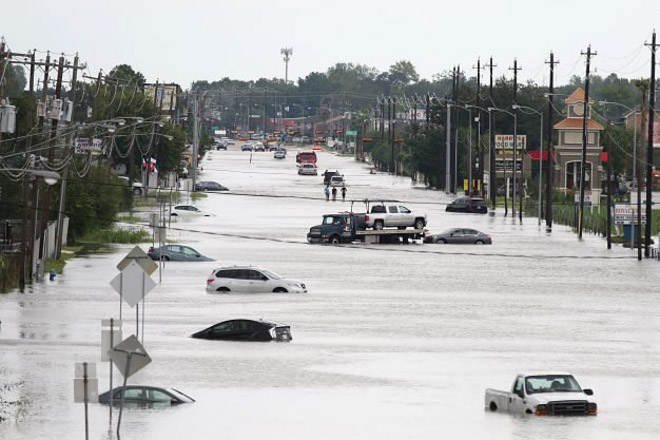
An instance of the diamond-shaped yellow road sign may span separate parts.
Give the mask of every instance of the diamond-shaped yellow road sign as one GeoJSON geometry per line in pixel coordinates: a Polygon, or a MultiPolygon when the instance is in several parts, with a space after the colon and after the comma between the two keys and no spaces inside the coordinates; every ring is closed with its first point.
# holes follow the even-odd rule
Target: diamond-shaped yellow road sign
{"type": "Polygon", "coordinates": [[[141,268],[150,276],[159,266],[138,246],[133,249],[118,263],[117,268],[122,272],[132,261],[136,261],[141,268]]]}

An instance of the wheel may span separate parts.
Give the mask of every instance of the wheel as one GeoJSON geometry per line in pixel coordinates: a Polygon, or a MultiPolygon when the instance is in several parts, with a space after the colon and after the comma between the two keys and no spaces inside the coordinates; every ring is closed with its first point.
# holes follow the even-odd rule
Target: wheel
{"type": "Polygon", "coordinates": [[[273,289],[274,294],[275,293],[288,293],[288,290],[284,288],[280,287],[273,289]]]}
{"type": "Polygon", "coordinates": [[[404,226],[399,226],[398,229],[400,230],[404,230],[407,228],[404,226]]]}
{"type": "Polygon", "coordinates": [[[220,287],[215,291],[223,293],[230,292],[230,289],[226,287],[220,287]]]}
{"type": "Polygon", "coordinates": [[[414,229],[423,229],[425,225],[425,223],[423,219],[416,219],[414,225],[414,229]]]}
{"type": "Polygon", "coordinates": [[[446,239],[442,238],[441,238],[437,240],[437,243],[441,244],[445,244],[447,243],[446,239]]]}
{"type": "Polygon", "coordinates": [[[489,410],[492,412],[498,411],[497,410],[497,404],[495,402],[491,402],[489,406],[489,410]]]}
{"type": "Polygon", "coordinates": [[[171,213],[171,216],[178,216],[178,214],[176,213],[171,213]]]}
{"type": "Polygon", "coordinates": [[[474,244],[478,245],[482,245],[485,243],[481,240],[478,240],[474,242],[476,243],[474,244]]]}
{"type": "Polygon", "coordinates": [[[138,196],[142,194],[142,190],[138,188],[137,188],[133,189],[133,191],[134,195],[138,195],[138,196]]]}
{"type": "Polygon", "coordinates": [[[340,240],[339,236],[335,235],[330,238],[329,243],[334,244],[340,244],[340,240]]]}
{"type": "Polygon", "coordinates": [[[170,261],[170,257],[165,255],[162,259],[164,260],[162,261],[170,261]]]}
{"type": "Polygon", "coordinates": [[[382,220],[379,220],[374,223],[374,230],[382,230],[384,226],[384,224],[382,220]]]}

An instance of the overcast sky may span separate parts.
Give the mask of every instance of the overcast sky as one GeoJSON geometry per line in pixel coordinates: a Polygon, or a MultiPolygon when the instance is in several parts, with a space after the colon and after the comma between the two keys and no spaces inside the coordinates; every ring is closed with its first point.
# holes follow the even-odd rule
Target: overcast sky
{"type": "Polygon", "coordinates": [[[96,0],[2,0],[2,32],[12,52],[25,52],[32,49],[70,54],[78,52],[92,75],[122,63],[130,64],[150,81],[176,82],[186,89],[194,79],[214,80],[226,77],[244,80],[285,76],[280,48],[293,47],[293,54],[289,67],[289,80],[296,80],[313,71],[324,71],[337,62],[362,63],[384,71],[396,60],[409,59],[424,79],[458,65],[471,71],[479,56],[484,61],[493,55],[496,76],[512,74],[508,70],[516,57],[522,69],[521,80],[531,79],[541,84],[547,83],[548,70],[544,63],[552,49],[560,62],[557,71],[559,85],[565,82],[574,74],[584,75],[584,58],[579,55],[590,43],[598,55],[592,60],[596,73],[605,76],[613,72],[625,77],[649,76],[650,50],[642,46],[649,39],[655,25],[660,27],[660,0],[453,0],[418,0],[413,2],[386,0],[337,0],[331,1],[299,0],[118,0],[101,2],[96,0]]]}

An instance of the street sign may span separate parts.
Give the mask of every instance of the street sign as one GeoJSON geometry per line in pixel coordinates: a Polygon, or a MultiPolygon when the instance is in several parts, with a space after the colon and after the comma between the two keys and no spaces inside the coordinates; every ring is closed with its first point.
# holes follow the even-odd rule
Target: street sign
{"type": "Polygon", "coordinates": [[[90,152],[94,152],[101,153],[102,149],[103,140],[96,138],[91,139],[89,138],[74,138],[74,154],[80,154],[90,152]]]}
{"type": "Polygon", "coordinates": [[[128,266],[131,261],[136,261],[145,272],[150,275],[159,267],[139,246],[135,246],[116,266],[121,272],[128,266]]]}
{"type": "Polygon", "coordinates": [[[357,136],[358,133],[357,130],[348,130],[347,132],[346,130],[346,135],[349,136],[357,136]]]}
{"type": "MultiPolygon", "coordinates": [[[[637,206],[633,204],[615,204],[614,209],[614,218],[615,224],[626,225],[637,224],[637,206]]],[[[644,225],[646,224],[646,208],[643,204],[641,207],[641,224],[644,225]]]]}
{"type": "Polygon", "coordinates": [[[113,349],[110,353],[110,357],[113,363],[121,373],[123,377],[128,378],[149,364],[152,360],[144,348],[137,339],[135,335],[131,335],[126,339],[116,346],[113,349]],[[130,366],[128,361],[129,354],[131,355],[130,366]]]}
{"type": "Polygon", "coordinates": [[[131,261],[128,266],[123,269],[110,283],[113,288],[119,293],[124,301],[132,307],[138,304],[144,297],[149,292],[157,285],[136,261],[131,261]]]}
{"type": "Polygon", "coordinates": [[[98,379],[96,375],[96,363],[75,363],[74,390],[74,403],[80,403],[89,402],[94,403],[98,402],[98,379]],[[87,388],[86,393],[85,393],[85,384],[87,388]],[[87,395],[87,400],[85,400],[85,394],[87,395]]]}

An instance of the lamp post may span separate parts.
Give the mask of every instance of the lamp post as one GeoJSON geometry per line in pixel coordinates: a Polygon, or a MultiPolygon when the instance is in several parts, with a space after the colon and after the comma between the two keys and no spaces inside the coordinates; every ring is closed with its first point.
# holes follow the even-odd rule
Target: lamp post
{"type": "MultiPolygon", "coordinates": [[[[513,193],[514,201],[512,204],[512,214],[515,219],[516,214],[516,210],[515,199],[517,188],[517,120],[517,114],[510,112],[506,110],[494,107],[489,107],[488,110],[491,111],[496,111],[500,112],[505,113],[513,117],[514,123],[514,130],[513,141],[514,145],[513,152],[513,193]]],[[[522,222],[522,191],[520,191],[520,219],[522,222]]],[[[505,193],[508,192],[508,184],[505,180],[505,193]]],[[[506,160],[505,162],[504,168],[506,171],[506,160]]]]}
{"type": "Polygon", "coordinates": [[[539,172],[538,195],[538,225],[541,226],[542,216],[542,190],[543,182],[542,178],[543,162],[542,158],[543,152],[543,121],[544,117],[543,113],[532,108],[518,105],[514,105],[513,108],[523,110],[530,111],[540,116],[540,135],[539,140],[540,144],[539,159],[539,172]]]}
{"type": "MultiPolygon", "coordinates": [[[[489,193],[491,201],[491,215],[493,215],[496,207],[494,202],[495,200],[495,196],[494,191],[496,190],[494,174],[494,164],[490,163],[489,166],[489,193]]],[[[491,156],[493,146],[491,140],[492,136],[490,136],[492,129],[490,121],[492,120],[489,116],[489,124],[488,128],[489,132],[489,159],[491,156]]],[[[469,108],[474,108],[483,112],[490,113],[490,109],[488,109],[475,105],[465,105],[469,108]]],[[[478,133],[480,133],[480,116],[475,117],[475,121],[479,124],[478,133]]],[[[485,162],[481,157],[483,162],[481,166],[481,175],[483,175],[483,170],[485,166],[485,162]]],[[[482,194],[483,192],[483,177],[482,179],[482,194]]],[[[478,141],[480,148],[480,138],[478,141]]]]}
{"type": "MultiPolygon", "coordinates": [[[[618,102],[606,101],[598,101],[598,103],[605,106],[610,105],[615,105],[630,111],[634,115],[633,138],[633,162],[632,166],[633,180],[633,186],[636,190],[638,194],[637,201],[637,208],[638,212],[641,212],[641,204],[640,189],[637,183],[637,125],[637,109],[634,110],[627,106],[618,102]]],[[[635,216],[633,216],[631,231],[631,249],[635,249],[634,243],[636,236],[636,229],[641,225],[636,225],[634,220],[635,216]]],[[[608,195],[611,189],[611,183],[608,179],[608,195]]],[[[649,221],[650,217],[646,219],[649,221]]],[[[610,159],[608,156],[608,162],[610,159]]]]}

